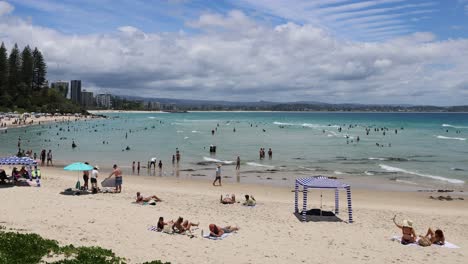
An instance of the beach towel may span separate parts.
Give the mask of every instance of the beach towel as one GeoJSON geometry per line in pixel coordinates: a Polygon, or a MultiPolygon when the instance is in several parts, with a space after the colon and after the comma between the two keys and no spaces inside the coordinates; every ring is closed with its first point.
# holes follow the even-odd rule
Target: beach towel
{"type": "Polygon", "coordinates": [[[223,233],[220,237],[216,237],[212,236],[208,233],[209,234],[204,234],[203,237],[208,239],[217,240],[221,240],[231,235],[232,234],[234,233],[223,233]]]}
{"type": "MultiPolygon", "coordinates": [[[[456,245],[449,242],[445,241],[445,244],[443,245],[432,244],[432,246],[444,248],[457,249],[461,248],[456,245]]],[[[398,241],[401,245],[401,236],[394,236],[390,239],[393,241],[398,241]]],[[[417,242],[414,243],[408,244],[406,245],[408,246],[419,246],[417,242]]]]}
{"type": "Polygon", "coordinates": [[[110,188],[114,187],[115,189],[116,185],[115,182],[116,184],[115,178],[111,177],[113,178],[108,178],[102,181],[101,184],[102,187],[106,187],[110,188]]]}

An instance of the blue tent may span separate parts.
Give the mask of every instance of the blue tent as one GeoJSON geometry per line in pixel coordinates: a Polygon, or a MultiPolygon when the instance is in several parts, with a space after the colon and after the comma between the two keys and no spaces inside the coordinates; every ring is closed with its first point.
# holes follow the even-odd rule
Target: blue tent
{"type": "Polygon", "coordinates": [[[298,204],[298,200],[299,186],[303,186],[303,200],[302,221],[306,221],[307,205],[307,195],[308,189],[335,189],[335,214],[339,214],[339,190],[346,190],[347,194],[348,208],[349,223],[353,222],[352,212],[351,197],[351,193],[350,186],[333,179],[329,179],[328,177],[320,176],[314,176],[316,177],[300,178],[296,179],[295,184],[295,213],[299,213],[298,204]]]}

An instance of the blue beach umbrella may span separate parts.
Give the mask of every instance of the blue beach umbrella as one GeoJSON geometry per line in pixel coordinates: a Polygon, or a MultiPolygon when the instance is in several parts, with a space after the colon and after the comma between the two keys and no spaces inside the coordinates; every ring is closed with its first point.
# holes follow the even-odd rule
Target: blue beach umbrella
{"type": "MultiPolygon", "coordinates": [[[[93,168],[93,167],[84,163],[80,162],[78,162],[70,164],[65,167],[64,166],[64,170],[71,171],[85,171],[92,170],[93,168]]],[[[80,189],[79,173],[78,175],[78,181],[76,185],[76,188],[79,189],[80,189]]]]}

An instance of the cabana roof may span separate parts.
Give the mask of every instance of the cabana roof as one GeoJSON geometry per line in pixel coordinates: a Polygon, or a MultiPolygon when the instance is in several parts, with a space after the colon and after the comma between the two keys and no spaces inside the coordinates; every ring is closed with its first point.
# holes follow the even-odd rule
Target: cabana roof
{"type": "Polygon", "coordinates": [[[344,189],[350,187],[348,184],[342,183],[336,180],[327,178],[328,177],[320,176],[312,176],[314,177],[300,178],[296,179],[297,184],[307,188],[321,188],[340,189],[344,189]]]}
{"type": "Polygon", "coordinates": [[[22,157],[10,156],[12,157],[8,157],[0,158],[0,165],[36,165],[37,163],[38,162],[33,159],[28,157],[22,157]]]}

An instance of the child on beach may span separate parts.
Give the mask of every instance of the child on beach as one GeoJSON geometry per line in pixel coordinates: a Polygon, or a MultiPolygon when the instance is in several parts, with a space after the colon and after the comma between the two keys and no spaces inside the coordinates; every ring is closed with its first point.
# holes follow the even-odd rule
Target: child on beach
{"type": "Polygon", "coordinates": [[[163,217],[159,217],[159,219],[157,225],[157,231],[161,231],[160,232],[164,230],[165,226],[169,225],[170,224],[174,224],[173,220],[171,220],[168,222],[164,222],[164,218],[163,217]]]}
{"type": "Polygon", "coordinates": [[[246,201],[242,204],[245,206],[254,206],[256,205],[256,201],[254,197],[252,195],[248,196],[250,195],[245,195],[245,197],[246,201]]]}

